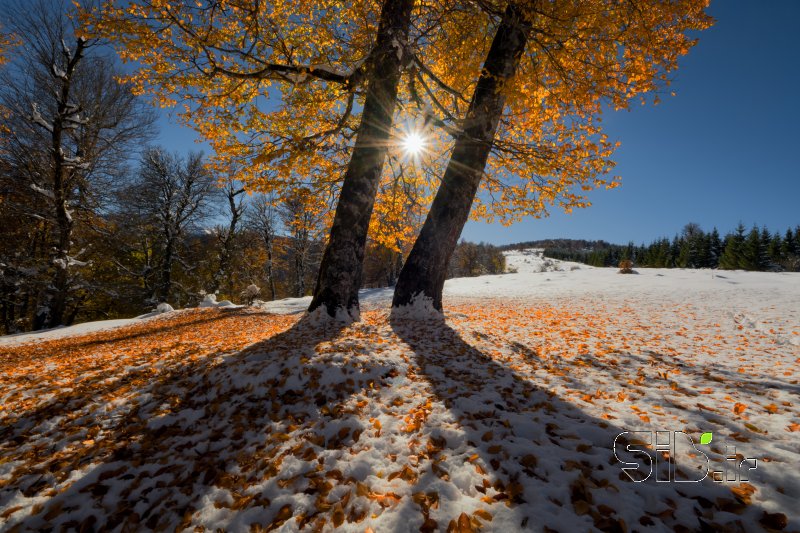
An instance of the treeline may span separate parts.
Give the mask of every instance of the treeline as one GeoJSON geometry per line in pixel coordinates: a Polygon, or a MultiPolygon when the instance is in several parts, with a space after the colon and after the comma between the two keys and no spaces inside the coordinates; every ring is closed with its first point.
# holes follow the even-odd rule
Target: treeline
{"type": "Polygon", "coordinates": [[[740,223],[735,230],[721,237],[716,227],[710,232],[703,231],[699,225],[692,223],[686,225],[680,235],[676,235],[673,239],[661,238],[647,245],[610,245],[597,249],[587,248],[576,250],[563,247],[545,248],[544,255],[557,259],[580,262],[594,266],[615,267],[624,259],[630,259],[638,267],[673,268],[716,268],[732,270],[737,269],[756,271],[800,271],[800,226],[788,229],[783,233],[770,233],[767,228],[752,227],[749,231],[740,223]]]}
{"type": "MultiPolygon", "coordinates": [[[[26,37],[0,73],[0,334],[48,328],[80,321],[133,316],[149,311],[162,301],[177,307],[193,306],[210,293],[237,302],[252,300],[254,284],[263,300],[311,294],[315,282],[330,216],[330,201],[298,185],[280,198],[246,193],[235,168],[214,168],[199,154],[174,154],[156,146],[139,151],[154,139],[156,114],[124,84],[114,81],[122,75],[117,62],[98,41],[76,37],[76,17],[66,17],[58,3],[19,3],[12,5],[8,14],[17,35],[26,37]]],[[[401,252],[368,241],[363,282],[370,287],[392,284],[399,274],[401,252]]]]}
{"type": "MultiPolygon", "coordinates": [[[[172,154],[157,146],[145,149],[135,170],[120,165],[110,176],[81,175],[79,183],[90,203],[77,194],[67,198],[70,213],[68,253],[58,249],[59,224],[54,212],[50,194],[52,182],[33,188],[15,159],[6,157],[0,171],[0,224],[5,230],[0,246],[0,333],[11,333],[47,327],[54,299],[62,299],[61,323],[135,316],[149,311],[164,301],[177,308],[197,305],[208,294],[238,303],[311,295],[319,268],[331,206],[303,189],[281,198],[249,193],[235,180],[235,175],[223,176],[212,173],[200,153],[172,154]],[[66,275],[62,286],[54,287],[54,276],[66,275]]],[[[505,259],[497,246],[460,242],[449,266],[448,277],[474,276],[505,271],[505,259]]],[[[364,262],[363,287],[393,286],[402,266],[403,254],[370,240],[367,244],[364,262]]],[[[47,166],[48,159],[41,158],[38,164],[47,166]]]]}
{"type": "Polygon", "coordinates": [[[602,240],[566,239],[541,239],[516,243],[500,246],[500,250],[513,250],[538,249],[555,250],[560,253],[595,251],[613,248],[617,246],[602,240]]]}
{"type": "Polygon", "coordinates": [[[471,277],[489,274],[503,274],[506,270],[506,264],[505,257],[499,247],[484,243],[476,244],[462,240],[456,247],[448,265],[447,278],[471,277]]]}

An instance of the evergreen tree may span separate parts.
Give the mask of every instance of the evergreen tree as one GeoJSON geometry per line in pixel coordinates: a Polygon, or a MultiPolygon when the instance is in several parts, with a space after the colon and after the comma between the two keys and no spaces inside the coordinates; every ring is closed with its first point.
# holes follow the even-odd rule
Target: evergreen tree
{"type": "MultiPolygon", "coordinates": [[[[778,266],[776,262],[772,260],[772,256],[770,254],[770,248],[772,245],[772,236],[766,226],[761,226],[761,240],[759,250],[759,257],[758,261],[759,265],[759,270],[773,270],[778,266]]],[[[780,250],[780,242],[778,246],[780,250]]]]}
{"type": "Polygon", "coordinates": [[[767,265],[767,255],[766,248],[761,233],[756,226],[752,227],[743,245],[740,264],[743,269],[753,271],[757,271],[764,270],[767,265]]]}
{"type": "Polygon", "coordinates": [[[778,267],[784,263],[784,257],[782,253],[782,239],[779,233],[777,231],[769,241],[768,248],[769,261],[770,261],[772,267],[778,267]]]}
{"type": "Polygon", "coordinates": [[[704,266],[704,246],[703,242],[705,237],[704,233],[698,224],[694,223],[689,223],[683,229],[681,240],[679,262],[679,267],[698,268],[704,266]]]}
{"type": "Polygon", "coordinates": [[[718,230],[715,226],[709,236],[709,268],[718,268],[723,251],[723,247],[718,230]]]}
{"type": "Polygon", "coordinates": [[[673,239],[671,244],[670,251],[671,259],[669,267],[681,267],[680,260],[681,243],[679,237],[676,235],[673,239]]]}
{"type": "Polygon", "coordinates": [[[796,255],[800,255],[800,225],[798,225],[795,229],[794,235],[795,245],[795,253],[796,255]]]}
{"type": "Polygon", "coordinates": [[[781,246],[781,253],[784,258],[797,254],[797,251],[794,234],[791,228],[786,231],[784,239],[781,246]]]}
{"type": "Polygon", "coordinates": [[[793,232],[790,227],[786,232],[781,248],[783,259],[782,266],[790,271],[800,271],[800,245],[797,240],[798,232],[793,232]]]}
{"type": "Polygon", "coordinates": [[[719,262],[719,268],[724,269],[731,270],[743,268],[740,262],[742,256],[745,238],[744,235],[745,229],[741,221],[733,234],[728,234],[725,239],[725,247],[719,262]]]}

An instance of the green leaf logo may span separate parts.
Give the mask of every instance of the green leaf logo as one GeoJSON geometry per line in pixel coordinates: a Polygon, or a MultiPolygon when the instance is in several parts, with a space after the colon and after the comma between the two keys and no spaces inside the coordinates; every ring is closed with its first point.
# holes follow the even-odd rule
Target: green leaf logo
{"type": "Polygon", "coordinates": [[[710,432],[706,432],[701,435],[700,439],[700,443],[704,445],[709,444],[712,440],[712,433],[710,432]]]}

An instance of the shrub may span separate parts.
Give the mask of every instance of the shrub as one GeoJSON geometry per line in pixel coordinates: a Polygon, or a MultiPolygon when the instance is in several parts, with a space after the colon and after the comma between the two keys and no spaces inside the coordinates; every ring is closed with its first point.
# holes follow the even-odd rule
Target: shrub
{"type": "Polygon", "coordinates": [[[619,269],[620,267],[619,273],[624,274],[632,274],[637,273],[633,269],[633,263],[630,259],[625,259],[619,262],[619,269]]]}

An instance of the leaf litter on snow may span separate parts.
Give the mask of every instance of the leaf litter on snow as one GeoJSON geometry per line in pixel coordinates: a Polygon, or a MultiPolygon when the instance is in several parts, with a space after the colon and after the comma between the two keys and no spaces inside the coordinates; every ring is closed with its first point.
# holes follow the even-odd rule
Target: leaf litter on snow
{"type": "MultiPolygon", "coordinates": [[[[799,528],[792,504],[800,494],[794,468],[798,463],[797,348],[765,330],[742,328],[718,318],[703,302],[648,304],[636,299],[585,296],[580,298],[455,300],[443,320],[410,321],[379,310],[364,312],[360,324],[336,325],[242,309],[190,311],[149,324],[0,351],[2,403],[0,438],[0,520],[7,529],[69,528],[281,530],[407,531],[628,530],[652,527],[669,530],[799,528]],[[623,431],[684,431],[698,442],[703,432],[715,436],[704,449],[716,468],[725,464],[725,442],[760,462],[747,483],[684,483],[630,482],[614,458],[613,439],[623,431]]],[[[662,455],[659,474],[671,463],[662,455]]],[[[785,324],[775,324],[784,335],[791,335],[785,324]]]]}

